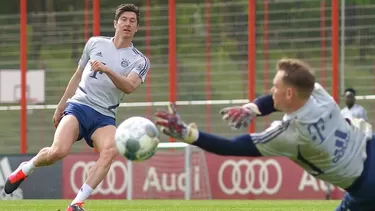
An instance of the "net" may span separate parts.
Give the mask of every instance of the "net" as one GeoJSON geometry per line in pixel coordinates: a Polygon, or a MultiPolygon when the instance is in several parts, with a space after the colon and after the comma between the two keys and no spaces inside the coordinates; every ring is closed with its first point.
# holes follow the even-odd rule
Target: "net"
{"type": "Polygon", "coordinates": [[[142,162],[132,162],[132,199],[183,199],[187,197],[191,199],[211,199],[211,193],[207,169],[204,152],[196,147],[190,147],[189,152],[185,149],[174,149],[172,146],[167,148],[161,149],[149,160],[142,162]],[[186,192],[188,187],[190,187],[190,191],[186,192]],[[186,159],[190,159],[187,164],[186,159]],[[191,167],[187,170],[186,170],[187,166],[191,167]]]}

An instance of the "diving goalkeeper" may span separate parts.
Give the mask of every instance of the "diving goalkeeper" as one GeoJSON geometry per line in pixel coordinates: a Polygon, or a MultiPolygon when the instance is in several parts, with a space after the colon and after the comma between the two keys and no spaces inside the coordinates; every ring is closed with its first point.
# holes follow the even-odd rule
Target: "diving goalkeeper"
{"type": "Polygon", "coordinates": [[[332,97],[326,92],[322,86],[315,82],[315,77],[310,66],[302,61],[295,59],[280,59],[277,64],[277,72],[273,81],[272,94],[259,97],[253,102],[240,106],[224,108],[221,112],[224,118],[235,128],[246,127],[255,116],[264,116],[276,111],[285,112],[282,120],[273,122],[269,128],[259,133],[244,134],[230,139],[201,131],[197,127],[194,123],[188,125],[183,122],[174,105],[170,103],[168,111],[160,111],[155,114],[158,119],[156,123],[160,128],[162,132],[171,137],[199,147],[206,151],[220,155],[229,156],[285,156],[289,158],[315,177],[330,183],[347,191],[341,203],[335,211],[375,211],[375,205],[375,147],[375,142],[373,141],[372,126],[362,119],[346,119],[340,114],[340,109],[332,97]]]}

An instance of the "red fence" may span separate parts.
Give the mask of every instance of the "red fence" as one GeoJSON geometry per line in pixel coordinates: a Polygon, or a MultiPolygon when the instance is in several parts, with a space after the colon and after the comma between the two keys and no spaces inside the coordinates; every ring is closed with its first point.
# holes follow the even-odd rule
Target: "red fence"
{"type": "MultiPolygon", "coordinates": [[[[320,48],[320,73],[322,83],[327,85],[335,99],[339,99],[339,0],[333,0],[331,4],[325,4],[325,1],[316,1],[312,3],[320,13],[320,17],[313,17],[307,16],[306,22],[318,19],[320,23],[320,29],[312,28],[301,29],[297,28],[291,29],[274,29],[284,22],[273,18],[289,11],[277,11],[278,3],[251,0],[234,3],[225,3],[220,1],[208,0],[197,6],[204,18],[200,18],[198,33],[204,34],[202,47],[192,42],[191,47],[198,52],[200,48],[202,57],[197,57],[192,53],[184,54],[186,41],[180,41],[189,38],[180,32],[190,26],[178,24],[182,16],[175,11],[188,10],[192,5],[179,3],[173,0],[169,0],[168,5],[160,6],[152,5],[151,1],[146,1],[141,9],[145,20],[141,26],[142,35],[137,35],[136,41],[142,39],[141,50],[152,60],[152,69],[140,99],[138,93],[133,101],[142,101],[151,102],[161,100],[174,102],[194,93],[185,94],[186,90],[185,85],[191,76],[193,84],[194,75],[180,70],[182,65],[194,68],[193,64],[187,64],[184,60],[185,55],[200,63],[201,72],[199,84],[202,88],[200,93],[204,92],[201,97],[192,98],[188,100],[206,100],[204,113],[205,119],[201,124],[206,130],[217,131],[212,113],[217,113],[217,110],[212,110],[210,100],[233,99],[225,85],[216,85],[223,82],[226,73],[218,71],[218,55],[219,45],[227,45],[231,40],[224,41],[219,39],[229,33],[233,33],[237,43],[236,50],[231,50],[234,64],[243,68],[238,74],[244,76],[237,82],[243,83],[242,97],[252,100],[258,95],[269,90],[273,72],[269,70],[277,59],[276,56],[291,55],[287,50],[284,55],[277,52],[283,47],[275,47],[275,43],[289,42],[293,45],[299,45],[299,37],[292,37],[288,42],[282,37],[277,38],[280,34],[302,31],[321,31],[320,37],[310,37],[321,41],[321,45],[312,48],[320,48]],[[162,28],[168,28],[168,36],[160,35],[168,40],[167,53],[167,57],[153,53],[157,47],[152,44],[157,36],[153,33],[162,28]],[[247,28],[233,28],[233,32],[219,32],[226,29],[228,23],[215,21],[220,18],[224,19],[227,17],[231,19],[236,18],[242,20],[234,20],[233,25],[247,26],[247,28]],[[159,97],[159,88],[153,87],[166,87],[160,83],[169,84],[168,91],[167,98],[159,97]],[[226,11],[226,5],[234,7],[245,7],[244,13],[226,11]],[[156,20],[162,18],[168,19],[167,25],[152,25],[156,20]],[[167,77],[156,72],[168,67],[167,77]],[[168,16],[159,15],[153,16],[157,11],[162,13],[167,12],[168,16]],[[326,46],[326,40],[330,40],[330,50],[326,46]],[[220,89],[228,93],[230,95],[220,94],[220,89]],[[329,11],[331,15],[331,22],[326,16],[329,11]],[[162,65],[166,58],[168,66],[162,65]],[[259,75],[259,68],[264,70],[259,75]],[[159,79],[164,76],[164,81],[159,79]],[[331,39],[327,38],[330,33],[331,39]],[[240,18],[247,17],[247,20],[240,18]],[[243,39],[244,35],[248,39],[243,39]]],[[[29,135],[30,131],[35,129],[28,118],[26,107],[29,101],[26,89],[26,73],[29,61],[27,55],[31,45],[36,43],[27,43],[27,15],[26,0],[20,0],[21,4],[20,13],[20,64],[21,74],[21,94],[20,131],[20,152],[24,154],[31,151],[28,139],[35,139],[34,135],[29,135]]],[[[92,1],[92,12],[88,11],[90,1],[85,0],[85,9],[83,13],[83,37],[85,41],[90,33],[89,26],[92,22],[92,35],[110,34],[103,23],[111,13],[97,0],[92,1]]],[[[65,86],[61,85],[52,97],[47,95],[47,102],[53,104],[57,102],[65,86]]],[[[153,110],[152,106],[146,106],[146,110],[142,115],[150,116],[153,110]]],[[[298,8],[300,12],[315,12],[315,8],[298,8]]],[[[270,119],[266,118],[265,122],[260,124],[260,130],[268,125],[270,119]]],[[[49,140],[53,132],[43,126],[49,140]]],[[[254,122],[249,128],[250,133],[258,128],[254,122]]],[[[228,87],[233,86],[232,82],[228,81],[228,87]]],[[[315,64],[314,57],[309,59],[315,64]]],[[[46,89],[54,88],[47,85],[46,89]]],[[[286,23],[291,19],[285,18],[286,23]]],[[[51,80],[47,75],[47,82],[51,80]]],[[[190,14],[193,18],[196,14],[190,14]]],[[[64,83],[68,81],[66,77],[64,83]]],[[[232,39],[228,37],[224,39],[232,39]]]]}
{"type": "MultiPolygon", "coordinates": [[[[144,85],[125,99],[128,104],[119,108],[118,121],[131,116],[140,115],[150,117],[154,111],[169,101],[181,101],[183,117],[188,121],[195,121],[202,129],[226,136],[231,136],[239,133],[229,129],[225,122],[221,121],[218,113],[221,108],[235,104],[240,104],[267,92],[271,86],[276,61],[284,56],[302,58],[314,67],[318,79],[337,100],[346,87],[354,87],[361,96],[359,103],[367,109],[372,123],[375,112],[372,112],[375,86],[373,53],[374,13],[375,4],[358,4],[350,3],[338,5],[338,1],[315,0],[309,1],[256,1],[242,0],[229,2],[223,0],[187,1],[179,0],[167,2],[146,0],[141,2],[140,8],[141,12],[140,28],[134,39],[134,45],[151,59],[151,70],[144,85]]],[[[113,13],[119,1],[115,0],[89,0],[75,1],[75,5],[60,10],[60,1],[55,1],[55,11],[36,11],[34,6],[25,7],[27,1],[21,0],[20,14],[0,15],[0,47],[5,50],[0,52],[0,134],[3,138],[5,147],[0,149],[0,153],[34,153],[46,145],[50,145],[54,130],[51,121],[55,106],[60,99],[71,76],[77,65],[77,61],[87,38],[94,35],[113,36],[113,13]],[[12,72],[20,73],[21,81],[12,72]],[[26,104],[30,105],[29,109],[25,110],[26,104]]],[[[281,117],[277,114],[256,121],[248,131],[260,131],[269,125],[270,121],[281,117]]],[[[84,144],[78,144],[73,146],[73,152],[80,152],[88,150],[84,144]]]]}

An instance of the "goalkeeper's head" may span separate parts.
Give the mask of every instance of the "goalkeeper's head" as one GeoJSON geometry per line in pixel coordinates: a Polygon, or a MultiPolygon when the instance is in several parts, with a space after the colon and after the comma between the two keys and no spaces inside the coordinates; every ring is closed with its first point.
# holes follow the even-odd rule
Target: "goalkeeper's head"
{"type": "Polygon", "coordinates": [[[277,72],[274,78],[273,82],[273,86],[271,90],[273,97],[274,103],[274,107],[278,110],[288,113],[292,113],[302,107],[308,100],[314,88],[315,82],[315,76],[311,67],[306,63],[298,59],[293,59],[285,58],[280,60],[279,60],[276,66],[277,72]]]}

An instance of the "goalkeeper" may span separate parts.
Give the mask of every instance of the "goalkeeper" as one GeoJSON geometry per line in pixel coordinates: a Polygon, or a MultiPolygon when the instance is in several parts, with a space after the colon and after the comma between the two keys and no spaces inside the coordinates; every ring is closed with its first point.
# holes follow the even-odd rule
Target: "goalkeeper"
{"type": "Polygon", "coordinates": [[[231,139],[200,131],[194,123],[188,125],[183,122],[174,105],[170,103],[168,111],[159,111],[155,114],[158,119],[155,123],[160,127],[162,132],[171,137],[199,147],[206,151],[220,155],[229,156],[285,156],[289,158],[315,177],[330,183],[347,191],[341,203],[335,211],[375,211],[375,205],[375,155],[375,142],[373,141],[372,126],[362,119],[346,119],[340,114],[340,109],[332,97],[326,92],[322,86],[315,82],[315,77],[310,66],[302,61],[295,59],[280,59],[277,64],[277,72],[273,81],[272,94],[259,97],[255,101],[245,105],[225,108],[221,112],[223,119],[229,121],[230,125],[236,128],[246,127],[255,116],[264,116],[276,111],[280,111],[285,113],[282,120],[273,122],[269,128],[262,132],[240,135],[231,139]]]}

